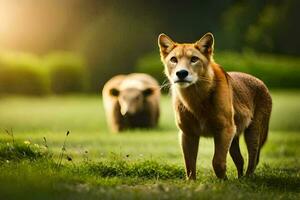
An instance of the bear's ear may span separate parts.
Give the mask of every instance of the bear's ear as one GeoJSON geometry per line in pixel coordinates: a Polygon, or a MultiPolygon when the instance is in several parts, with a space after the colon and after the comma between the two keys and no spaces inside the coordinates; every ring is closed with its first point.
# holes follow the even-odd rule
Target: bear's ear
{"type": "Polygon", "coordinates": [[[119,96],[120,92],[118,89],[114,88],[113,88],[109,90],[109,92],[111,96],[115,96],[115,97],[119,96]]]}
{"type": "Polygon", "coordinates": [[[148,88],[144,90],[143,91],[143,95],[146,97],[152,95],[154,92],[154,88],[148,88]]]}
{"type": "Polygon", "coordinates": [[[213,54],[214,46],[214,38],[213,34],[209,32],[210,33],[207,33],[199,40],[195,43],[195,47],[198,49],[199,49],[200,52],[209,57],[213,54]]]}
{"type": "Polygon", "coordinates": [[[175,44],[171,38],[166,35],[166,34],[163,33],[159,35],[158,40],[158,44],[160,51],[160,53],[162,57],[166,57],[172,50],[176,45],[175,44]]]}

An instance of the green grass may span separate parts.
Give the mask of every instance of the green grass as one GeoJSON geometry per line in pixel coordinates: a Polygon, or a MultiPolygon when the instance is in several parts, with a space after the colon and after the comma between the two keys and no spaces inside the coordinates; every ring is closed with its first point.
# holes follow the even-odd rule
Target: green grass
{"type": "MultiPolygon", "coordinates": [[[[184,181],[184,168],[182,156],[178,142],[178,137],[169,97],[162,97],[162,114],[159,129],[145,131],[139,130],[129,131],[123,134],[110,134],[106,126],[101,98],[96,96],[74,96],[35,98],[15,97],[7,97],[0,99],[0,189],[1,199],[200,199],[300,199],[300,127],[298,117],[300,110],[300,91],[283,92],[279,91],[272,92],[274,107],[271,123],[271,129],[268,140],[261,154],[261,161],[254,176],[250,178],[237,179],[236,171],[232,160],[228,156],[228,181],[221,181],[216,178],[212,170],[211,161],[213,153],[213,140],[205,138],[201,138],[199,150],[198,165],[198,180],[194,182],[184,181]],[[65,151],[61,151],[65,139],[66,139],[65,151]],[[68,129],[71,133],[66,137],[68,129]]],[[[247,160],[246,148],[242,138],[241,143],[243,157],[247,160]]]]}

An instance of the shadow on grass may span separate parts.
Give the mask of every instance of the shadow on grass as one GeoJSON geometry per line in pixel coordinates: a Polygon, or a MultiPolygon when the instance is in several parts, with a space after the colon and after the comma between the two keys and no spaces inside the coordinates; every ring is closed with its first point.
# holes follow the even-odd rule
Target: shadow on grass
{"type": "Polygon", "coordinates": [[[300,192],[300,168],[296,168],[278,167],[274,168],[268,167],[262,167],[264,168],[251,177],[243,179],[242,180],[251,185],[254,187],[256,187],[260,188],[264,190],[275,190],[285,192],[300,192]]]}

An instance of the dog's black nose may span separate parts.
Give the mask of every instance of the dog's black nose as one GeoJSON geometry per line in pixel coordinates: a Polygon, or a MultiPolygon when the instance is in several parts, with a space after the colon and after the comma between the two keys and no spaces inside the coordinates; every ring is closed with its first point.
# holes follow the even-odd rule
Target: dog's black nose
{"type": "Polygon", "coordinates": [[[188,71],[186,70],[180,70],[176,72],[177,77],[182,80],[183,79],[185,79],[188,75],[188,71]]]}

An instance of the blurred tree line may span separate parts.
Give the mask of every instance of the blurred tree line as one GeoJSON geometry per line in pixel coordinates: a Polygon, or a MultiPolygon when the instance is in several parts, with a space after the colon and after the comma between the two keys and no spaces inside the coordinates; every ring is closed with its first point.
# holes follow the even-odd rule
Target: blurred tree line
{"type": "Polygon", "coordinates": [[[58,50],[72,51],[82,55],[86,60],[86,65],[90,74],[91,91],[98,91],[109,78],[115,74],[132,72],[136,70],[137,60],[150,52],[157,52],[158,59],[157,37],[159,33],[163,32],[171,36],[174,40],[182,42],[198,40],[203,34],[209,31],[214,33],[216,40],[216,50],[221,51],[235,51],[240,52],[249,51],[276,54],[287,54],[293,56],[300,56],[300,47],[298,18],[300,20],[300,1],[294,0],[228,0],[220,1],[216,0],[206,1],[195,0],[181,1],[148,1],[132,0],[128,1],[116,0],[107,1],[103,0],[61,0],[37,1],[25,0],[21,1],[15,0],[5,2],[15,2],[18,6],[25,5],[29,8],[24,11],[29,13],[22,23],[35,28],[35,41],[31,43],[33,34],[27,34],[25,29],[18,37],[20,42],[11,44],[0,39],[0,47],[29,52],[41,55],[58,50]],[[38,19],[49,22],[44,23],[38,19]],[[39,25],[33,26],[33,22],[39,25]],[[33,7],[35,12],[31,11],[33,7]]]}

